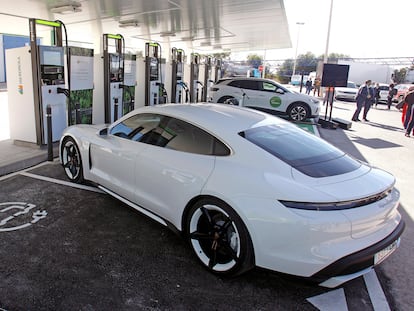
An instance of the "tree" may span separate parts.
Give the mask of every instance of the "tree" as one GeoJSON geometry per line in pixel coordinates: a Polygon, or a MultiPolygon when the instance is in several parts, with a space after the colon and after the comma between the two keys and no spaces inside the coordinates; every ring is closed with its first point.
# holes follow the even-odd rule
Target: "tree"
{"type": "MultiPolygon", "coordinates": [[[[302,54],[297,57],[296,64],[296,68],[295,70],[297,74],[308,74],[311,72],[316,71],[318,62],[323,60],[323,55],[316,57],[312,52],[307,52],[306,54],[302,54]]],[[[282,83],[289,83],[291,77],[293,73],[294,59],[286,59],[279,68],[276,76],[278,81],[282,83]]],[[[328,61],[333,61],[342,58],[351,58],[347,55],[338,53],[332,53],[328,55],[328,61]]]]}
{"type": "Polygon", "coordinates": [[[247,64],[252,67],[258,69],[260,65],[262,65],[263,60],[262,56],[255,54],[249,54],[247,57],[247,64]]]}
{"type": "Polygon", "coordinates": [[[408,70],[408,68],[400,68],[402,69],[397,70],[399,69],[394,70],[393,79],[396,84],[403,83],[405,82],[405,78],[408,70]]]}

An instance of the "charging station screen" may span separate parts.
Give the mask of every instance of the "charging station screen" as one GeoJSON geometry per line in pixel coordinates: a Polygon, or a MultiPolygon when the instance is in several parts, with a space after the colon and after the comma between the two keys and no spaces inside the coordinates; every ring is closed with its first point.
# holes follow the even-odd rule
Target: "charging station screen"
{"type": "Polygon", "coordinates": [[[150,81],[153,81],[158,80],[158,60],[156,58],[152,58],[150,61],[150,81]]]}
{"type": "Polygon", "coordinates": [[[42,65],[46,65],[63,66],[63,64],[62,53],[58,51],[51,51],[45,50],[47,51],[43,51],[42,60],[42,65]]]}
{"type": "Polygon", "coordinates": [[[183,64],[181,63],[177,63],[177,73],[176,71],[177,78],[180,78],[177,80],[181,80],[181,79],[183,75],[183,64]]]}

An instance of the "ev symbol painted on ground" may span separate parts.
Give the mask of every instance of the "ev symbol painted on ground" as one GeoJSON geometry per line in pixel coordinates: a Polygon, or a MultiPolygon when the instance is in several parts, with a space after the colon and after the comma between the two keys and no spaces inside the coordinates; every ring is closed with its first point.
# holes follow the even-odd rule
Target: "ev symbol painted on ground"
{"type": "Polygon", "coordinates": [[[26,228],[35,224],[39,221],[47,216],[47,211],[43,210],[35,209],[36,205],[30,203],[20,202],[7,202],[3,203],[0,203],[0,232],[5,232],[17,230],[21,229],[26,228]]]}

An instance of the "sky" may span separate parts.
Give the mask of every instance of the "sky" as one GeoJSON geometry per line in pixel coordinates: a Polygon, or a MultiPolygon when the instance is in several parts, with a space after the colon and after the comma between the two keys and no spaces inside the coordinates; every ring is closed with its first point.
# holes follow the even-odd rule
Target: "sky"
{"type": "MultiPolygon", "coordinates": [[[[403,57],[414,57],[414,0],[333,0],[331,27],[329,40],[328,53],[340,53],[356,58],[403,57]]],[[[331,0],[284,0],[290,35],[293,48],[266,51],[266,60],[294,58],[298,40],[298,55],[312,52],[317,56],[324,55],[326,46],[331,0]],[[298,21],[305,24],[300,26],[296,24],[298,21]]],[[[263,55],[264,51],[256,52],[263,55]]]]}

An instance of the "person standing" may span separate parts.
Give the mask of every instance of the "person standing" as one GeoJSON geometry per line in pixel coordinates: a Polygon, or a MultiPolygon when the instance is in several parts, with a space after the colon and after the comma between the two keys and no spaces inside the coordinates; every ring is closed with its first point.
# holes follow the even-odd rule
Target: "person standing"
{"type": "Polygon", "coordinates": [[[317,96],[320,97],[321,80],[320,77],[316,77],[314,81],[314,88],[313,95],[314,97],[316,92],[317,92],[317,96]]]}
{"type": "Polygon", "coordinates": [[[406,109],[406,113],[404,123],[404,127],[406,130],[405,136],[410,138],[410,132],[413,130],[414,126],[414,87],[410,87],[408,92],[405,96],[404,101],[405,101],[405,105],[407,105],[406,109]]]}
{"type": "Polygon", "coordinates": [[[375,88],[370,85],[370,87],[368,87],[368,95],[365,101],[364,106],[363,116],[363,120],[369,122],[369,121],[367,118],[367,114],[371,107],[374,102],[375,98],[375,88]]]}
{"type": "Polygon", "coordinates": [[[312,81],[309,77],[308,80],[307,80],[305,85],[306,87],[306,94],[309,95],[311,91],[312,87],[312,81]]]}
{"type": "Polygon", "coordinates": [[[359,119],[359,115],[363,107],[365,107],[365,102],[368,100],[371,104],[371,95],[370,88],[371,80],[367,80],[364,85],[363,85],[359,88],[358,93],[356,99],[356,106],[357,106],[352,118],[352,121],[362,121],[359,119]]]}
{"type": "Polygon", "coordinates": [[[375,107],[377,107],[380,97],[380,88],[379,83],[376,83],[376,85],[374,89],[374,95],[375,103],[375,107]]]}
{"type": "Polygon", "coordinates": [[[393,97],[397,94],[397,89],[395,88],[393,83],[392,82],[389,86],[388,98],[387,99],[388,110],[390,110],[390,109],[392,102],[393,97]]]}

